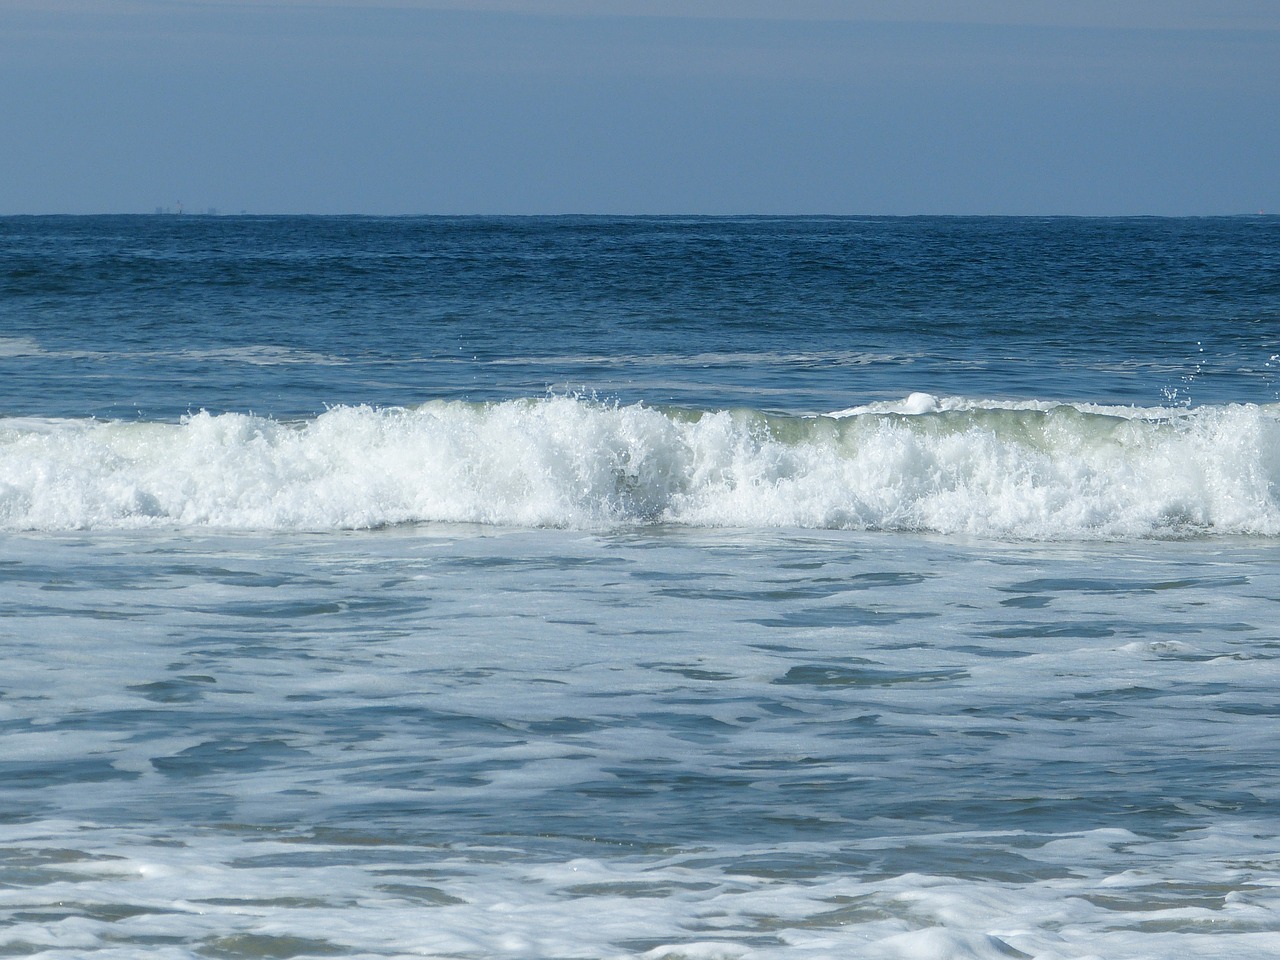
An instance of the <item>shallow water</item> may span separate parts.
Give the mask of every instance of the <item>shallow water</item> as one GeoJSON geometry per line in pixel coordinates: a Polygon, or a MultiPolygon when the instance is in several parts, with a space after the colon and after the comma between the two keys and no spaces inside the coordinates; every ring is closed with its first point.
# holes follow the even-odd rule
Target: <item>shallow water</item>
{"type": "Polygon", "coordinates": [[[10,538],[4,542],[3,847],[0,900],[13,922],[3,936],[9,953],[202,955],[713,956],[1265,956],[1276,947],[1278,663],[1276,546],[1247,540],[1091,545],[1014,544],[877,534],[649,529],[603,535],[432,527],[334,535],[180,535],[152,532],[10,538]]]}

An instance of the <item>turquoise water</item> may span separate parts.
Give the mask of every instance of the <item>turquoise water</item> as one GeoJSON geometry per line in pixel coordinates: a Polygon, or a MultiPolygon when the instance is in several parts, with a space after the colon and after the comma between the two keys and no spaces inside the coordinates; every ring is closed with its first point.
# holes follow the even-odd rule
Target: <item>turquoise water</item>
{"type": "Polygon", "coordinates": [[[43,957],[1272,957],[1280,948],[1277,728],[1280,258],[1276,220],[384,220],[155,217],[0,220],[0,954],[43,957]]]}

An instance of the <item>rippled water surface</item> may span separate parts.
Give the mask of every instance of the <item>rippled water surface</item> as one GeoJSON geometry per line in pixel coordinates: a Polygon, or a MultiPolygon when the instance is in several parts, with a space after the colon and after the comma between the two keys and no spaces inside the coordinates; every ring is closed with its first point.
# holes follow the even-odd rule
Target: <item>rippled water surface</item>
{"type": "Polygon", "coordinates": [[[317,958],[875,960],[1273,958],[1280,948],[1280,220],[733,219],[0,218],[0,958],[317,958]]]}
{"type": "Polygon", "coordinates": [[[9,953],[94,951],[182,956],[499,955],[899,956],[1266,955],[1277,943],[1277,714],[1276,547],[1247,541],[1095,546],[1012,545],[866,534],[651,531],[605,535],[456,528],[307,536],[128,534],[7,539],[3,547],[3,759],[0,889],[9,953]]]}

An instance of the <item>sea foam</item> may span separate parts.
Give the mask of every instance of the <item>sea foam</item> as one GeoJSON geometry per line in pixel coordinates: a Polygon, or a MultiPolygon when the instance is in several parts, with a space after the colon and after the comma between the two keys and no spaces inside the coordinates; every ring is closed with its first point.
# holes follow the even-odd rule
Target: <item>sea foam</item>
{"type": "Polygon", "coordinates": [[[657,523],[721,527],[784,527],[916,531],[1027,539],[1119,538],[1224,534],[1280,536],[1280,406],[1239,405],[1141,410],[1032,402],[998,403],[914,394],[905,400],[812,417],[777,416],[750,409],[699,411],[607,404],[567,397],[487,403],[433,402],[414,408],[336,407],[308,421],[288,422],[242,414],[194,414],[177,423],[13,419],[0,421],[0,528],[12,531],[157,526],[325,530],[420,522],[458,522],[581,529],[657,523]]]}

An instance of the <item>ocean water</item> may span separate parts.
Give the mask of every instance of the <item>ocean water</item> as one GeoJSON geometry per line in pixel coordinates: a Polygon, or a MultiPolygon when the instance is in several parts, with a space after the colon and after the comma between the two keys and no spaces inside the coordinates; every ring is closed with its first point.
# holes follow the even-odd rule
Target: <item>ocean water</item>
{"type": "Polygon", "coordinates": [[[912,958],[1271,958],[1280,943],[1280,218],[1166,219],[241,218],[237,217],[0,218],[0,957],[73,958],[912,958]]]}

